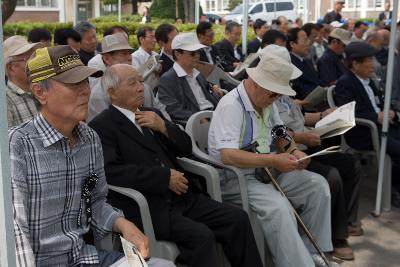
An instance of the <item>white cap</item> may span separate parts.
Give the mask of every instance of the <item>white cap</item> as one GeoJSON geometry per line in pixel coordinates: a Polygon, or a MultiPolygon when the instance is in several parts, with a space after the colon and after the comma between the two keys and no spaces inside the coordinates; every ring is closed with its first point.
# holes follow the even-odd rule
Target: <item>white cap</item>
{"type": "Polygon", "coordinates": [[[335,28],[339,28],[343,26],[344,24],[338,21],[332,21],[330,24],[331,26],[335,28]]]}
{"type": "Polygon", "coordinates": [[[260,51],[260,61],[256,68],[247,68],[246,70],[250,78],[261,87],[270,91],[284,95],[294,96],[296,93],[289,85],[290,80],[295,79],[302,75],[302,72],[295,66],[291,62],[290,54],[285,47],[274,45],[269,45],[260,51]]]}
{"type": "Polygon", "coordinates": [[[200,49],[204,48],[207,46],[201,44],[198,39],[196,34],[194,33],[181,33],[174,37],[174,38],[172,42],[171,47],[173,50],[177,49],[181,49],[187,51],[196,51],[200,49]]]}

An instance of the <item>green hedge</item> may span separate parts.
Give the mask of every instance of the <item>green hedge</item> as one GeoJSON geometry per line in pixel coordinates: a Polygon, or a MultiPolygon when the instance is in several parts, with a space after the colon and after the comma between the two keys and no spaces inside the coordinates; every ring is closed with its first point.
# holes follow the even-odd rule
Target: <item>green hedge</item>
{"type": "MultiPolygon", "coordinates": [[[[100,43],[103,36],[104,31],[109,28],[116,25],[122,25],[128,28],[130,35],[129,42],[134,48],[138,48],[138,45],[136,37],[136,33],[139,28],[144,26],[144,24],[140,24],[140,17],[136,15],[132,16],[122,16],[122,23],[117,23],[117,16],[104,16],[99,18],[91,19],[90,22],[97,27],[97,38],[100,43]]],[[[5,36],[22,35],[27,36],[28,32],[35,28],[44,28],[53,33],[57,28],[72,28],[73,24],[71,23],[43,23],[20,22],[16,23],[7,23],[3,26],[4,34],[5,36]]],[[[218,42],[224,38],[224,26],[214,25],[215,37],[215,42],[218,42]]],[[[196,26],[195,24],[182,24],[177,27],[179,32],[195,32],[196,26]]],[[[156,29],[161,23],[173,23],[173,20],[155,18],[151,23],[145,25],[150,26],[156,29]]],[[[248,29],[248,40],[253,40],[255,37],[252,27],[248,29]]]]}

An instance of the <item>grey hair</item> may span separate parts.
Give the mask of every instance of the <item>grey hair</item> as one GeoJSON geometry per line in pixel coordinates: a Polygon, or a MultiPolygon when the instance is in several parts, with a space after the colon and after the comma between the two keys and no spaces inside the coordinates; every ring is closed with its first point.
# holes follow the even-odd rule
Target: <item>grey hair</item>
{"type": "MultiPolygon", "coordinates": [[[[32,86],[33,84],[37,84],[42,91],[46,91],[50,90],[51,86],[51,79],[46,79],[44,80],[39,81],[35,83],[32,83],[31,86],[31,92],[32,90],[32,86]]],[[[35,102],[38,107],[41,106],[40,102],[38,100],[35,95],[36,94],[32,94],[35,102]]]]}
{"type": "Polygon", "coordinates": [[[95,31],[96,27],[90,23],[86,21],[82,21],[78,23],[73,29],[79,33],[81,35],[88,31],[94,29],[95,31]]]}
{"type": "Polygon", "coordinates": [[[383,39],[383,37],[376,31],[373,31],[369,32],[366,38],[366,42],[371,41],[369,40],[374,40],[383,39]]]}
{"type": "Polygon", "coordinates": [[[121,64],[118,64],[108,67],[101,78],[101,85],[106,95],[108,96],[108,89],[111,88],[118,88],[120,84],[120,78],[118,74],[117,67],[118,65],[122,65],[121,64]]]}

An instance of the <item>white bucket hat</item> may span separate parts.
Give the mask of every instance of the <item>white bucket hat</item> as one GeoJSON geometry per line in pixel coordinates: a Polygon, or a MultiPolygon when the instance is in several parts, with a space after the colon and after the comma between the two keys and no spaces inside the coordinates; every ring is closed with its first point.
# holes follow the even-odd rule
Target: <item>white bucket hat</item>
{"type": "Polygon", "coordinates": [[[296,93],[289,84],[290,80],[295,79],[301,76],[302,72],[295,66],[291,62],[290,54],[286,48],[275,45],[269,45],[260,51],[260,61],[256,68],[245,68],[250,78],[260,86],[265,89],[283,95],[295,96],[296,93]]]}
{"type": "Polygon", "coordinates": [[[204,48],[207,46],[201,44],[198,39],[196,34],[194,33],[181,33],[174,37],[174,38],[172,42],[171,47],[173,50],[177,49],[181,49],[187,51],[196,51],[200,49],[204,48]]]}

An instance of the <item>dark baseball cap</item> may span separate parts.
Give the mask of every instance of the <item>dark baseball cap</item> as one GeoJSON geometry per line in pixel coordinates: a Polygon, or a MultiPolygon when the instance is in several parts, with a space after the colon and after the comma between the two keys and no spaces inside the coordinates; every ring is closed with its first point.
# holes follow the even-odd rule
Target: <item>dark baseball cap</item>
{"type": "Polygon", "coordinates": [[[97,69],[85,66],[82,62],[78,53],[68,45],[61,45],[63,46],[48,47],[37,49],[30,58],[27,64],[27,68],[29,79],[31,83],[42,81],[50,78],[60,82],[69,84],[78,83],[90,77],[98,77],[102,76],[103,72],[97,69]]]}
{"type": "Polygon", "coordinates": [[[346,46],[345,50],[346,56],[346,58],[352,59],[359,58],[369,57],[373,56],[378,52],[375,48],[368,44],[364,42],[355,41],[346,46]]]}

